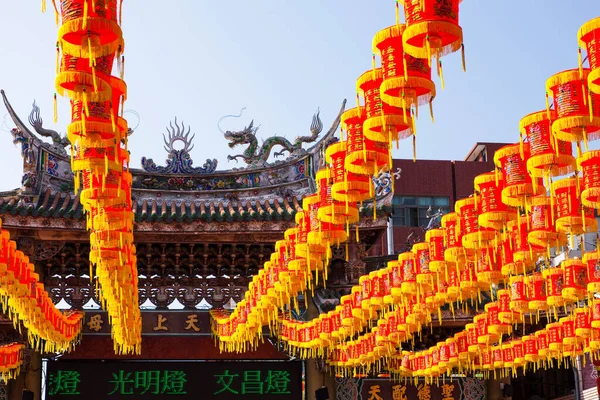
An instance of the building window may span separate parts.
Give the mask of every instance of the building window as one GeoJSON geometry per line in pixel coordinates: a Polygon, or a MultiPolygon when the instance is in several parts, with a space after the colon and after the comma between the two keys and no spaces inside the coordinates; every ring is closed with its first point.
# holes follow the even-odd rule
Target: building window
{"type": "Polygon", "coordinates": [[[431,197],[409,196],[394,196],[393,201],[393,226],[421,227],[425,228],[429,223],[429,219],[427,216],[427,210],[431,207],[431,214],[436,214],[440,208],[446,214],[449,208],[449,197],[431,197]]]}

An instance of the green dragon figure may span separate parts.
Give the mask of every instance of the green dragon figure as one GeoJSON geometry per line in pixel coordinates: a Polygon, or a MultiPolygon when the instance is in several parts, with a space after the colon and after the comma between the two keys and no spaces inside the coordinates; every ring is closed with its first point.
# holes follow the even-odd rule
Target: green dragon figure
{"type": "MultiPolygon", "coordinates": [[[[281,136],[274,136],[265,140],[259,149],[258,141],[256,137],[256,133],[259,127],[254,127],[254,120],[241,131],[224,131],[219,127],[225,138],[230,142],[228,147],[233,148],[239,145],[249,144],[244,153],[233,156],[229,155],[228,160],[237,160],[240,158],[249,165],[254,167],[258,167],[266,165],[272,149],[276,146],[282,146],[282,151],[272,153],[276,157],[284,155],[286,151],[290,153],[290,156],[297,156],[307,152],[302,147],[304,143],[310,143],[316,141],[323,128],[322,120],[320,119],[319,110],[313,117],[310,129],[311,135],[297,137],[293,143],[281,136]]],[[[219,122],[225,118],[230,117],[239,117],[241,114],[237,116],[232,115],[221,118],[219,122]]]]}

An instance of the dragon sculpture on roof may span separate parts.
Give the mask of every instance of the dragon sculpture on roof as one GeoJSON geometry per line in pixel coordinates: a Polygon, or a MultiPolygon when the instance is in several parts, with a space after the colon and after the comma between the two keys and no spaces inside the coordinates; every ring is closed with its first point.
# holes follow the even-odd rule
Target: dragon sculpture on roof
{"type": "MultiPolygon", "coordinates": [[[[323,128],[323,124],[320,118],[319,109],[313,117],[310,129],[311,134],[308,136],[300,136],[295,139],[293,143],[284,137],[280,136],[273,136],[265,140],[260,147],[256,135],[259,127],[255,127],[253,121],[241,131],[223,131],[219,125],[219,130],[229,142],[229,147],[234,148],[239,145],[247,144],[248,146],[242,154],[232,156],[228,155],[228,160],[238,160],[239,157],[248,165],[254,167],[265,166],[273,148],[277,146],[282,147],[281,151],[272,153],[276,157],[283,156],[287,151],[292,157],[307,153],[302,144],[315,142],[318,138],[323,128]]],[[[222,117],[219,122],[228,117],[239,117],[242,113],[237,116],[233,115],[222,117]]]]}

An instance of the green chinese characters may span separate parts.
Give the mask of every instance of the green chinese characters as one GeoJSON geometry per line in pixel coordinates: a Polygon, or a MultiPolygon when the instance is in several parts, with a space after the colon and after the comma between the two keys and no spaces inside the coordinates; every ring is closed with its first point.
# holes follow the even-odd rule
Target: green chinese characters
{"type": "Polygon", "coordinates": [[[238,395],[260,394],[277,395],[286,395],[291,393],[289,387],[290,379],[290,375],[288,371],[274,370],[268,370],[265,375],[261,370],[252,370],[244,371],[242,376],[237,373],[232,373],[228,370],[224,370],[222,374],[218,374],[214,375],[220,388],[220,389],[213,393],[215,396],[226,393],[238,395]]]}
{"type": "Polygon", "coordinates": [[[113,386],[113,390],[107,395],[143,395],[147,394],[158,395],[186,395],[185,384],[187,381],[185,372],[174,370],[156,370],[127,372],[121,369],[117,372],[112,374],[112,379],[110,382],[113,386]]]}

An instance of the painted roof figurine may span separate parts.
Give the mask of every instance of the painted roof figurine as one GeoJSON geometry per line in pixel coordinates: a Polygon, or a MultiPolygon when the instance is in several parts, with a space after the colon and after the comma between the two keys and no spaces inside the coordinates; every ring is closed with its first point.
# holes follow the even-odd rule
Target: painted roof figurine
{"type": "MultiPolygon", "coordinates": [[[[176,119],[170,122],[163,137],[167,158],[164,165],[159,165],[152,159],[143,157],[141,161],[142,169],[131,169],[133,177],[132,187],[133,209],[137,223],[135,231],[156,230],[153,223],[214,222],[231,223],[236,221],[245,222],[269,220],[273,231],[283,231],[292,223],[294,214],[301,209],[301,199],[314,191],[314,173],[324,162],[325,147],[337,140],[335,136],[346,104],[345,99],[340,110],[327,133],[319,137],[324,127],[318,112],[314,115],[308,136],[300,136],[292,142],[280,136],[269,137],[259,146],[256,134],[258,128],[253,123],[239,131],[221,131],[231,148],[246,145],[244,152],[227,158],[244,161],[247,167],[218,171],[216,159],[208,160],[201,166],[194,166],[191,154],[194,136],[190,127],[176,119]],[[288,158],[271,163],[267,161],[271,153],[278,157],[288,153],[288,158]],[[304,149],[304,144],[312,144],[310,148],[304,149]],[[176,148],[176,142],[180,142],[184,145],[176,148]]],[[[78,197],[73,194],[74,185],[69,156],[65,149],[70,143],[57,132],[44,127],[39,108],[35,103],[28,119],[33,131],[18,117],[3,90],[1,94],[7,110],[15,125],[11,132],[14,144],[19,145],[23,159],[23,175],[20,189],[0,193],[0,211],[6,227],[23,225],[9,216],[47,217],[43,225],[48,228],[67,228],[85,231],[84,213],[78,197]],[[45,142],[43,138],[52,138],[52,143],[45,142]]],[[[385,213],[391,202],[391,174],[383,171],[376,180],[377,208],[385,213]]],[[[365,215],[372,215],[372,211],[363,210],[365,215]]],[[[35,229],[36,223],[26,224],[35,229]]]]}

